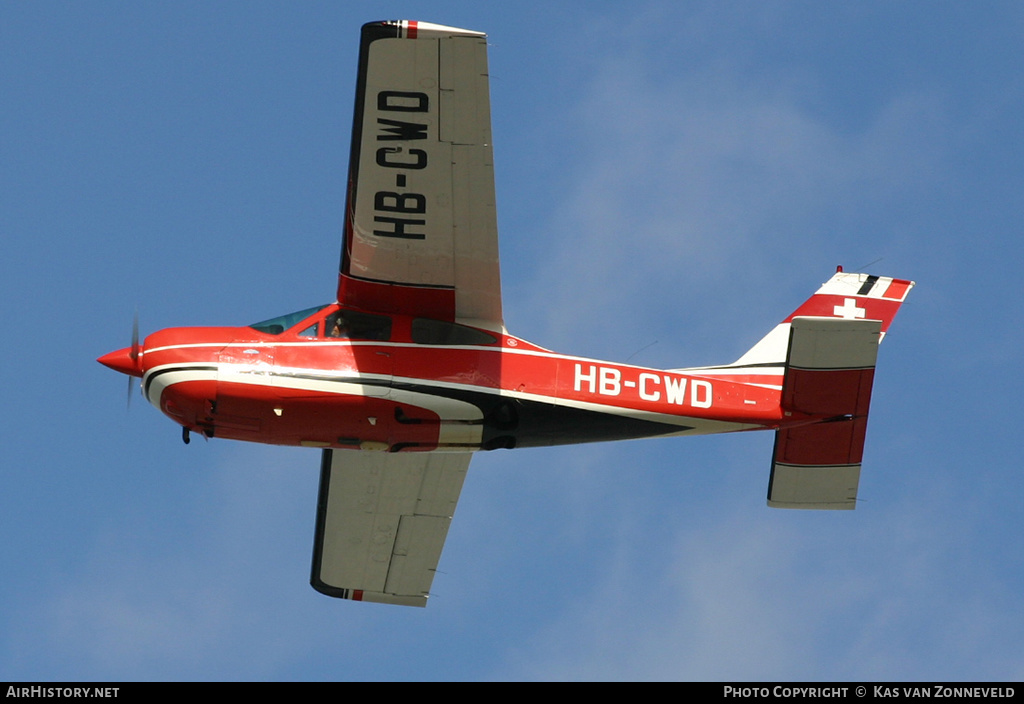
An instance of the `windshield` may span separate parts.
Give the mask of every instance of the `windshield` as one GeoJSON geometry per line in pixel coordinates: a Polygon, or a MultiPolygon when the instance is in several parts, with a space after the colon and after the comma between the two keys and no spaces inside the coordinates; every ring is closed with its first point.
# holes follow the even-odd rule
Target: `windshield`
{"type": "Polygon", "coordinates": [[[284,315],[249,325],[252,328],[262,332],[274,335],[280,334],[329,305],[325,304],[285,315],[284,315]]]}

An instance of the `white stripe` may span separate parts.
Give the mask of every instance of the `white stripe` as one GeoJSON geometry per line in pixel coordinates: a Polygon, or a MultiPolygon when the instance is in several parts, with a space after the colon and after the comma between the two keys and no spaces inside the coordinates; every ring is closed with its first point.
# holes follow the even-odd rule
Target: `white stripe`
{"type": "MultiPolygon", "coordinates": [[[[361,347],[378,347],[394,349],[441,350],[488,352],[501,355],[518,355],[550,359],[558,361],[591,363],[600,365],[658,373],[665,372],[696,376],[700,376],[699,371],[706,370],[712,372],[716,375],[727,372],[727,368],[704,367],[664,369],[645,367],[593,358],[588,358],[561,354],[546,350],[526,350],[508,347],[502,348],[490,346],[450,345],[427,345],[415,343],[372,341],[311,341],[304,342],[238,342],[188,343],[176,345],[171,345],[145,350],[146,354],[171,350],[209,348],[218,350],[235,349],[324,346],[361,347]]],[[[782,375],[781,368],[767,367],[754,372],[740,370],[735,373],[782,375]]],[[[323,373],[330,370],[310,368],[309,373],[323,373]]],[[[212,360],[207,364],[218,364],[212,360]]]]}
{"type": "MultiPolygon", "coordinates": [[[[177,371],[163,373],[157,378],[153,380],[151,385],[147,386],[148,379],[155,370],[151,370],[143,377],[142,386],[147,400],[160,411],[160,401],[165,390],[169,387],[179,383],[198,381],[217,381],[217,374],[216,370],[202,369],[185,369],[177,371]]],[[[181,366],[179,365],[164,365],[164,370],[169,366],[181,366]]]]}
{"type": "MultiPolygon", "coordinates": [[[[683,430],[679,433],[698,434],[760,428],[757,424],[737,423],[648,411],[539,394],[412,378],[395,377],[395,381],[410,383],[430,387],[484,393],[494,396],[532,401],[664,424],[691,426],[696,430],[683,430]]],[[[338,395],[368,396],[368,386],[344,381],[301,379],[275,374],[241,373],[233,375],[232,382],[246,385],[306,390],[338,395]]],[[[390,387],[392,400],[431,410],[447,420],[477,421],[483,418],[475,405],[441,396],[435,396],[428,393],[390,387]]],[[[218,380],[218,372],[207,370],[194,370],[184,369],[164,373],[152,382],[151,388],[156,390],[147,397],[157,408],[163,391],[174,384],[200,380],[218,380]]],[[[183,365],[169,364],[149,370],[143,380],[144,389],[148,377],[162,370],[183,365]]],[[[223,367],[236,365],[218,365],[226,377],[223,367]]],[[[379,381],[387,378],[374,375],[379,381]]]]}
{"type": "Polygon", "coordinates": [[[817,291],[815,295],[825,294],[829,295],[854,296],[858,295],[871,298],[883,298],[883,293],[887,290],[893,279],[892,277],[878,277],[867,294],[859,294],[858,292],[862,286],[869,278],[869,274],[857,273],[837,273],[817,291]]]}

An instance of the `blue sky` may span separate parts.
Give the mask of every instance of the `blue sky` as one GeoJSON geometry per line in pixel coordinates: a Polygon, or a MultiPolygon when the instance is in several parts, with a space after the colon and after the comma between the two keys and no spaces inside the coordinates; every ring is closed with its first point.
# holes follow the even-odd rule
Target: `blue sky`
{"type": "Polygon", "coordinates": [[[0,680],[382,680],[429,679],[1020,680],[1024,675],[1024,562],[1018,430],[1020,375],[1024,84],[1024,9],[1015,2],[638,2],[490,3],[440,2],[4,3],[0,8],[0,231],[3,243],[3,458],[0,476],[0,680]],[[773,436],[761,433],[480,454],[470,470],[427,610],[392,608],[327,599],[308,587],[319,456],[316,451],[218,442],[182,444],[177,427],[138,397],[126,413],[124,379],[93,361],[127,343],[136,306],[143,333],[176,325],[244,324],[334,298],[359,27],[365,20],[415,18],[488,32],[506,325],[517,335],[564,352],[670,368],[733,361],[841,265],[919,282],[881,349],[858,508],[852,513],[774,511],[764,505],[773,436]]]}

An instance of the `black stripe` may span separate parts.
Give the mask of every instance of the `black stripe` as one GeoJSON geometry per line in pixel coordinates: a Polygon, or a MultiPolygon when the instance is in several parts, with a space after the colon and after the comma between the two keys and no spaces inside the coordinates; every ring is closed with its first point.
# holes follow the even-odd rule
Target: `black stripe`
{"type": "Polygon", "coordinates": [[[178,366],[166,368],[156,372],[151,373],[146,380],[143,387],[143,393],[146,399],[149,400],[149,390],[152,383],[155,378],[164,374],[185,371],[212,371],[217,372],[218,366],[200,365],[187,365],[185,366],[178,366]]]}
{"type": "Polygon", "coordinates": [[[343,272],[348,279],[364,282],[391,285],[399,285],[412,288],[431,289],[450,290],[455,291],[454,285],[413,283],[409,282],[377,279],[355,275],[343,272]]]}
{"type": "Polygon", "coordinates": [[[365,101],[369,50],[372,42],[381,39],[399,37],[399,29],[397,25],[384,22],[372,22],[362,26],[357,72],[352,135],[350,150],[347,199],[346,197],[345,234],[341,250],[340,273],[346,274],[348,267],[348,249],[350,245],[351,228],[356,200],[357,178],[359,163],[363,116],[365,101]]]}
{"type": "Polygon", "coordinates": [[[353,223],[354,211],[358,184],[357,179],[361,149],[362,130],[367,88],[367,76],[369,65],[369,55],[370,45],[377,40],[402,37],[399,21],[368,22],[362,26],[357,72],[352,134],[350,150],[348,188],[345,219],[345,237],[341,247],[340,273],[348,275],[348,250],[350,246],[348,239],[351,235],[350,227],[353,223]]]}
{"type": "Polygon", "coordinates": [[[325,382],[330,383],[339,383],[354,384],[362,386],[387,388],[391,386],[390,380],[361,378],[363,377],[321,375],[304,373],[298,374],[271,372],[271,376],[277,379],[287,380],[288,379],[300,379],[325,382]]]}
{"type": "Polygon", "coordinates": [[[864,283],[858,291],[857,295],[863,296],[868,295],[871,290],[879,279],[879,276],[869,275],[864,283]]]}
{"type": "Polygon", "coordinates": [[[785,360],[775,362],[767,362],[747,364],[738,366],[734,365],[724,365],[682,370],[666,370],[684,372],[699,376],[696,372],[705,371],[728,370],[741,370],[761,368],[768,368],[785,366],[785,360]]]}
{"type": "MultiPolygon", "coordinates": [[[[418,392],[426,395],[460,401],[478,407],[483,417],[483,447],[532,447],[652,437],[692,430],[691,426],[634,418],[609,411],[583,409],[561,404],[555,398],[545,401],[513,399],[501,395],[500,389],[452,389],[424,383],[399,382],[322,374],[271,374],[280,379],[303,379],[335,383],[345,383],[418,392]]],[[[218,371],[216,366],[185,365],[163,369],[150,375],[145,384],[146,398],[153,379],[160,375],[180,371],[218,371]]]]}
{"type": "Polygon", "coordinates": [[[328,498],[333,453],[332,449],[324,449],[322,453],[322,459],[315,525],[314,549],[313,550],[310,581],[311,586],[316,590],[326,595],[338,598],[349,598],[348,589],[336,587],[323,582],[320,575],[322,563],[328,498]]]}
{"type": "Polygon", "coordinates": [[[773,486],[775,475],[776,466],[777,464],[776,459],[778,454],[780,441],[781,432],[776,430],[772,453],[771,468],[767,491],[767,500],[771,502],[773,493],[773,486]]]}
{"type": "Polygon", "coordinates": [[[401,38],[401,21],[393,20],[391,21],[377,21],[364,24],[361,29],[361,40],[367,44],[380,39],[393,38],[401,38]]]}
{"type": "Polygon", "coordinates": [[[544,401],[503,397],[497,389],[489,392],[444,388],[421,383],[393,382],[391,387],[466,402],[479,408],[484,418],[482,447],[535,447],[653,437],[692,430],[691,426],[634,418],[611,412],[579,408],[560,404],[556,398],[544,401]],[[513,444],[501,444],[505,439],[512,440],[513,444]]]}

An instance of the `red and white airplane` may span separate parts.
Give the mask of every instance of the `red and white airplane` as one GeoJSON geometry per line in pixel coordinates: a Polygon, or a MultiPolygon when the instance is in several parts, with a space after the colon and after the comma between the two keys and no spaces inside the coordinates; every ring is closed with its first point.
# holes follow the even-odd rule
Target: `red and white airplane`
{"type": "Polygon", "coordinates": [[[167,328],[97,360],[106,366],[140,379],[145,398],[190,433],[255,442],[323,448],[311,583],[323,594],[357,600],[424,606],[473,451],[613,440],[768,429],[776,432],[767,505],[785,508],[854,509],[878,345],[914,283],[905,280],[839,271],[735,363],[712,367],[663,370],[557,354],[509,334],[502,324],[485,34],[420,22],[373,22],[362,27],[344,240],[336,302],[242,327],[167,328]]]}

